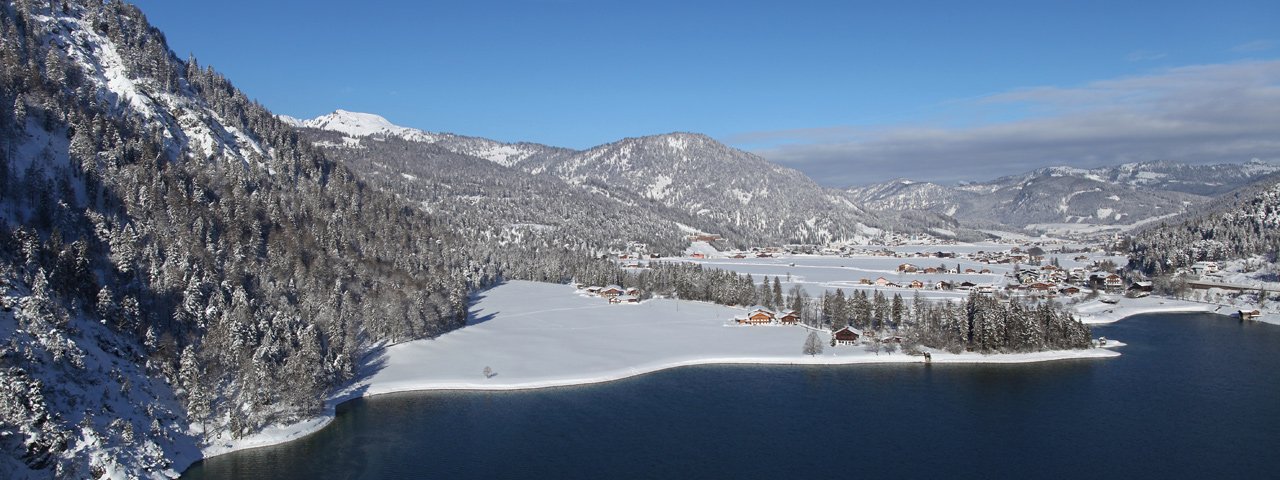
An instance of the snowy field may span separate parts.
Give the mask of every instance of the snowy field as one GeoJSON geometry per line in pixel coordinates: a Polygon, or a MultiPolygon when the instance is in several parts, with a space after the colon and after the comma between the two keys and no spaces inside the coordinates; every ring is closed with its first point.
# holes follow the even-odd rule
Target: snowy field
{"type": "MultiPolygon", "coordinates": [[[[768,277],[779,277],[785,292],[793,286],[802,286],[809,295],[820,295],[824,290],[832,292],[842,288],[846,294],[859,289],[868,291],[881,290],[888,294],[899,293],[906,297],[914,295],[916,290],[905,287],[913,280],[921,280],[927,287],[918,291],[922,297],[932,299],[964,299],[969,293],[965,291],[941,291],[932,289],[933,284],[940,281],[959,283],[966,281],[981,285],[991,285],[1002,288],[1007,281],[1006,275],[1014,266],[1010,264],[991,264],[960,258],[908,257],[903,258],[866,255],[836,256],[804,255],[782,255],[772,258],[753,258],[733,259],[707,246],[696,251],[709,257],[704,259],[682,258],[678,260],[751,275],[757,283],[768,277]],[[898,273],[898,266],[907,262],[922,268],[945,266],[953,270],[958,264],[961,271],[971,268],[977,272],[988,268],[992,273],[951,274],[898,273]],[[898,288],[858,284],[861,279],[875,280],[880,277],[904,287],[898,288]]],[[[963,253],[1008,251],[1013,245],[989,244],[967,245],[936,245],[888,247],[897,252],[909,253],[941,251],[963,253]]],[[[1088,254],[1088,261],[1077,262],[1073,259],[1082,254],[1051,254],[1046,257],[1057,258],[1062,268],[1083,267],[1097,260],[1110,259],[1120,265],[1127,263],[1127,258],[1088,254]]]]}
{"type": "MultiPolygon", "coordinates": [[[[814,357],[801,353],[809,329],[801,326],[740,326],[727,323],[746,310],[698,302],[656,299],[637,304],[609,304],[602,298],[579,295],[572,286],[518,281],[504,284],[479,294],[473,307],[469,326],[432,339],[413,341],[388,347],[370,356],[361,379],[329,400],[326,417],[237,440],[225,440],[204,450],[206,456],[293,440],[324,427],[338,403],[357,397],[416,390],[512,390],[604,382],[680,366],[708,364],[808,364],[923,363],[923,358],[899,353],[872,353],[859,346],[831,347],[829,333],[818,331],[825,351],[814,357]],[[488,366],[493,372],[488,378],[482,373],[488,366]]],[[[1114,357],[1120,353],[1099,349],[997,355],[932,353],[934,363],[1014,363],[1114,357]]]]}

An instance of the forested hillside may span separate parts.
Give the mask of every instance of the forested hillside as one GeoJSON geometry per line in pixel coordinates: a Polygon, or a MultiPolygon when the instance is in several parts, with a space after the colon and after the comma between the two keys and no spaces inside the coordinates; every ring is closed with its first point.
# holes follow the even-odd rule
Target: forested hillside
{"type": "Polygon", "coordinates": [[[162,36],[135,7],[115,1],[78,0],[53,3],[18,1],[0,7],[0,146],[0,288],[5,308],[0,314],[0,431],[0,470],[44,472],[67,478],[87,477],[116,469],[166,469],[170,458],[188,457],[203,438],[243,435],[270,423],[294,421],[315,414],[329,388],[351,377],[369,345],[432,336],[459,326],[464,320],[468,284],[482,275],[450,230],[420,210],[367,186],[298,137],[297,133],[215,71],[174,57],[162,36]]]}
{"type": "Polygon", "coordinates": [[[1161,224],[1135,233],[1132,243],[1131,266],[1155,275],[1190,266],[1198,261],[1218,261],[1244,258],[1256,255],[1268,256],[1267,262],[1275,263],[1280,249],[1280,180],[1273,178],[1251,187],[1247,187],[1219,198],[1193,213],[1171,222],[1161,224]]]}

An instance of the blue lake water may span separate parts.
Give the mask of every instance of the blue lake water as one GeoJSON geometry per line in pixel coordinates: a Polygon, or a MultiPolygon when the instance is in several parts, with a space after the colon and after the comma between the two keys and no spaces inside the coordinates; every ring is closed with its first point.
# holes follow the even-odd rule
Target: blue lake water
{"type": "Polygon", "coordinates": [[[515,392],[416,392],[375,397],[343,404],[333,424],[297,442],[214,457],[191,467],[182,478],[370,478],[794,478],[798,477],[971,478],[1275,478],[1280,475],[1280,327],[1254,324],[1210,314],[1156,314],[1133,317],[1093,332],[1130,343],[1119,358],[1013,365],[702,366],[669,370],[606,384],[515,392]]]}

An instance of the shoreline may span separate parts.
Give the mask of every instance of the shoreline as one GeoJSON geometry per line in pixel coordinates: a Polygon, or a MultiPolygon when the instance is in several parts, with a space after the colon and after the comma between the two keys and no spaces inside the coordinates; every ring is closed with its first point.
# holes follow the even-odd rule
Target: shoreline
{"type": "MultiPolygon", "coordinates": [[[[344,389],[342,393],[326,402],[325,412],[320,416],[289,425],[276,425],[248,437],[207,447],[201,451],[205,455],[185,467],[183,471],[198,462],[238,451],[274,446],[304,438],[318,432],[335,420],[337,407],[351,401],[401,393],[444,391],[442,392],[507,392],[604,384],[683,367],[726,365],[807,366],[886,365],[892,364],[928,366],[922,357],[900,353],[866,356],[789,358],[781,357],[736,358],[712,357],[685,360],[633,367],[624,371],[615,371],[599,376],[572,378],[562,378],[511,384],[487,384],[480,382],[428,382],[403,388],[365,389],[366,385],[358,383],[344,389]]],[[[1056,350],[1037,352],[997,354],[931,352],[934,364],[963,365],[1012,365],[1074,360],[1092,360],[1113,358],[1122,355],[1110,349],[1126,346],[1123,342],[1110,340],[1108,346],[1079,350],[1056,350]]]]}
{"type": "MultiPolygon", "coordinates": [[[[383,347],[372,354],[371,363],[381,363],[379,370],[368,372],[327,400],[321,415],[294,424],[271,426],[256,434],[236,440],[222,438],[200,451],[204,455],[179,471],[184,471],[197,462],[238,451],[272,446],[304,438],[328,426],[335,419],[338,406],[353,400],[397,393],[441,391],[472,392],[515,391],[601,384],[682,367],[717,365],[845,365],[924,364],[924,358],[899,352],[875,354],[865,352],[861,345],[833,347],[824,344],[825,353],[811,358],[797,354],[780,355],[763,352],[759,355],[712,351],[703,355],[647,353],[648,361],[616,365],[592,372],[553,371],[536,375],[505,374],[518,369],[498,367],[494,379],[482,379],[479,372],[445,378],[430,378],[434,375],[448,377],[448,373],[422,371],[420,355],[427,350],[435,351],[458,346],[450,341],[476,342],[471,336],[499,321],[489,320],[473,323],[435,339],[419,340],[383,347]],[[385,371],[410,368],[417,373],[401,378],[385,371]]],[[[1082,322],[1093,325],[1113,323],[1135,315],[1151,313],[1213,313],[1216,306],[1156,297],[1125,299],[1126,304],[1114,305],[1094,301],[1071,306],[1082,322]]],[[[1113,358],[1122,355],[1112,349],[1125,346],[1123,342],[1110,339],[1107,346],[1087,349],[986,355],[970,352],[955,354],[929,349],[935,364],[1025,364],[1072,360],[1113,358]]],[[[791,328],[739,327],[730,330],[758,335],[768,332],[793,332],[791,328]]],[[[506,318],[533,317],[561,309],[507,314],[505,308],[497,308],[506,318]]],[[[619,312],[621,307],[593,305],[575,308],[590,312],[619,312]]],[[[572,294],[567,301],[581,303],[589,300],[572,294]]],[[[696,302],[683,302],[686,309],[693,310],[696,302]]],[[[663,300],[646,302],[661,309],[663,300]]],[[[725,307],[702,305],[708,309],[725,307]]],[[[542,288],[565,288],[557,285],[542,288]]]]}

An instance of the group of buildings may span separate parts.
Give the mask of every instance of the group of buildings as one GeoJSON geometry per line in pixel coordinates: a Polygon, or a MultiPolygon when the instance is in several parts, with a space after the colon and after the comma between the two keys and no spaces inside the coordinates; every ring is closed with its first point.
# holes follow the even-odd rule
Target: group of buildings
{"type": "Polygon", "coordinates": [[[740,325],[764,325],[771,324],[794,325],[799,323],[801,318],[799,313],[793,310],[787,310],[778,312],[762,307],[757,306],[750,307],[745,315],[733,318],[734,322],[740,325]]]}
{"type": "Polygon", "coordinates": [[[598,296],[605,299],[611,304],[628,303],[640,303],[640,290],[634,287],[626,288],[616,285],[610,285],[602,287],[596,286],[577,285],[578,289],[590,295],[598,296]]]}

